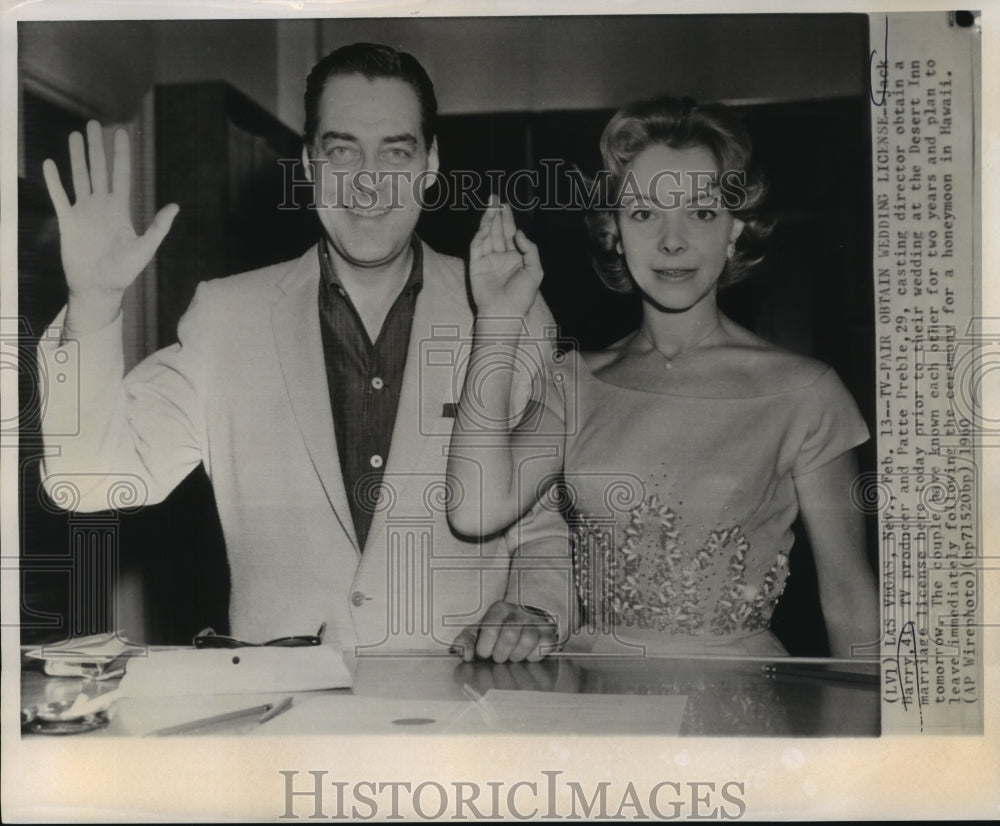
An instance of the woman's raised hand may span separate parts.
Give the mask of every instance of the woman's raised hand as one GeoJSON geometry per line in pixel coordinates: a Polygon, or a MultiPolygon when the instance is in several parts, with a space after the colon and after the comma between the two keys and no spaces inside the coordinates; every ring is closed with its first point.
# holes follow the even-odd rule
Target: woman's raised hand
{"type": "Polygon", "coordinates": [[[43,163],[43,175],[57,215],[61,242],[61,255],[69,292],[69,313],[73,320],[66,323],[78,333],[110,322],[117,315],[123,293],[149,263],[168,231],[179,208],[172,203],[158,212],[145,234],[137,236],[130,215],[130,188],[131,168],[129,139],[125,130],[117,130],[114,139],[114,157],[110,175],[105,156],[103,136],[99,122],[91,121],[87,124],[88,166],[83,137],[77,131],[71,134],[69,140],[71,172],[75,202],[71,204],[62,183],[55,163],[50,158],[43,163]]]}
{"type": "Polygon", "coordinates": [[[503,205],[494,197],[485,211],[477,234],[473,237],[470,248],[470,280],[478,314],[482,317],[524,317],[535,300],[543,275],[536,246],[515,225],[510,205],[503,205]]]}

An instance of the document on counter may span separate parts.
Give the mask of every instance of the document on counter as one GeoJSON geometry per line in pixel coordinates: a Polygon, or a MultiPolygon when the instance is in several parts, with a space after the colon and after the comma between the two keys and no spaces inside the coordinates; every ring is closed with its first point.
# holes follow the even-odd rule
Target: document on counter
{"type": "Polygon", "coordinates": [[[271,646],[252,646],[222,649],[150,649],[145,656],[130,657],[121,686],[122,695],[130,697],[161,697],[191,695],[218,695],[293,692],[352,687],[352,679],[339,650],[329,645],[291,647],[271,646]]]}

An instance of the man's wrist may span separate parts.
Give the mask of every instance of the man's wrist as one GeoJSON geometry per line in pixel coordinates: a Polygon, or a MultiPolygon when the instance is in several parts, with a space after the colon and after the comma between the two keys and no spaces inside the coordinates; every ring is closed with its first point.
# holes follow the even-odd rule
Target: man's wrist
{"type": "Polygon", "coordinates": [[[67,310],[64,322],[63,339],[75,338],[103,329],[116,320],[121,311],[124,292],[102,292],[91,294],[70,294],[67,304],[67,310]]]}

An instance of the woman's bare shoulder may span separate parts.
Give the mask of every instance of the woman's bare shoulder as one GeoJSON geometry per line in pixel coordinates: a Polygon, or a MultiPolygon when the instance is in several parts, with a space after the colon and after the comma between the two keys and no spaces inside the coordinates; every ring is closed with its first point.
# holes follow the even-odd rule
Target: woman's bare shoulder
{"type": "Polygon", "coordinates": [[[773,392],[787,392],[807,387],[830,370],[829,365],[817,359],[783,348],[768,341],[738,325],[730,322],[731,353],[734,365],[762,386],[766,386],[773,392]]]}

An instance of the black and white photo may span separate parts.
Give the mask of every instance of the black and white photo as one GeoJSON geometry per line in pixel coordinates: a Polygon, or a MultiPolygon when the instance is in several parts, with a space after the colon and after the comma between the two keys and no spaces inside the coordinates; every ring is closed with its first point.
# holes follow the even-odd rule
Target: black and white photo
{"type": "Polygon", "coordinates": [[[997,763],[989,742],[991,592],[989,379],[999,337],[989,312],[985,115],[989,11],[834,9],[578,10],[430,10],[206,8],[64,12],[45,5],[5,12],[3,81],[4,373],[4,425],[4,758],[4,810],[14,819],[461,819],[863,817],[910,792],[911,817],[939,810],[948,789],[915,798],[903,769],[942,735],[981,756],[945,772],[963,814],[996,807],[982,774],[997,763]],[[140,756],[192,790],[183,800],[145,792],[140,756]]]}

